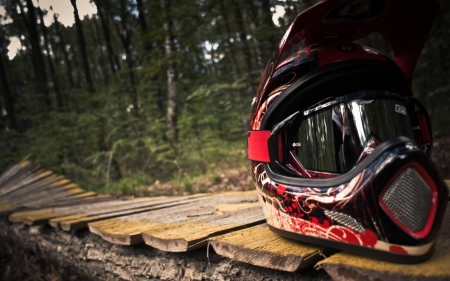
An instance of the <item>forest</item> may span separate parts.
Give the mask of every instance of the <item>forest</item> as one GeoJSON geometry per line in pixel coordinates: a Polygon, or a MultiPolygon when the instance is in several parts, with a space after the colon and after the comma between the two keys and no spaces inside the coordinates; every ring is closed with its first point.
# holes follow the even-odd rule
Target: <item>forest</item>
{"type": "MultiPolygon", "coordinates": [[[[310,0],[92,0],[98,12],[92,16],[80,17],[76,0],[66,0],[73,8],[74,23],[71,27],[62,25],[56,12],[49,27],[43,23],[49,11],[40,7],[39,1],[25,0],[0,0],[5,13],[0,16],[0,172],[27,155],[31,155],[33,161],[45,168],[66,176],[85,189],[133,194],[135,186],[144,186],[162,182],[169,182],[186,192],[193,192],[193,178],[206,175],[213,182],[222,180],[217,173],[226,169],[249,166],[246,157],[246,140],[251,104],[263,69],[284,32],[296,15],[318,1],[310,0]],[[18,37],[23,48],[10,60],[8,54],[12,37],[18,37]],[[279,17],[274,17],[275,11],[282,8],[285,12],[279,17]]],[[[427,108],[432,119],[433,136],[437,139],[449,136],[450,98],[450,1],[441,1],[441,8],[417,66],[414,79],[413,93],[427,108]]],[[[378,34],[372,34],[363,43],[379,49],[387,55],[392,55],[390,48],[378,34]]]]}

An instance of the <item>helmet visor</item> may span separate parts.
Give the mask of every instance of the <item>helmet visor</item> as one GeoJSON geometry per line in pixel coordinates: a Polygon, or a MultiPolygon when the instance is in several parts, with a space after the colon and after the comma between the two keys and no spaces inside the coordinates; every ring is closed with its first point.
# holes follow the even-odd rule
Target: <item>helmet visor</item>
{"type": "Polygon", "coordinates": [[[303,166],[309,170],[337,173],[344,173],[352,168],[368,154],[378,144],[393,137],[404,136],[414,140],[412,124],[407,110],[408,106],[406,100],[398,99],[387,99],[359,99],[337,104],[316,112],[305,111],[303,118],[297,118],[290,123],[284,131],[287,145],[303,166]]]}

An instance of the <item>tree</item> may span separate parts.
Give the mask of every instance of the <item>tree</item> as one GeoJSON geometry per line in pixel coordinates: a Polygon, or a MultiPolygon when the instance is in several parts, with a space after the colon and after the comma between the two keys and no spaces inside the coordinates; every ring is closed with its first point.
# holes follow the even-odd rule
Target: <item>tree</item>
{"type": "MultiPolygon", "coordinates": [[[[81,21],[79,17],[78,9],[77,7],[76,0],[70,0],[71,3],[74,9],[74,14],[75,24],[77,31],[78,41],[80,49],[84,73],[88,89],[90,92],[94,92],[94,87],[93,82],[91,76],[86,47],[85,39],[82,27],[81,21]]],[[[28,0],[26,1],[30,1],[32,0],[28,0]]]]}
{"type": "Polygon", "coordinates": [[[2,93],[3,98],[7,115],[6,115],[8,122],[6,128],[10,129],[17,130],[17,126],[15,114],[14,103],[14,99],[11,93],[9,83],[7,76],[7,71],[5,65],[5,56],[7,49],[7,40],[5,40],[4,35],[0,28],[0,82],[2,93]]]}
{"type": "Polygon", "coordinates": [[[40,21],[40,24],[43,35],[44,41],[44,46],[46,51],[46,55],[51,76],[53,83],[54,93],[55,91],[56,97],[57,105],[59,109],[63,109],[63,100],[62,95],[59,84],[58,77],[57,77],[51,57],[52,52],[51,49],[50,44],[47,33],[47,29],[44,23],[44,20],[43,13],[39,5],[37,9],[40,21]]]}
{"type": "Polygon", "coordinates": [[[51,108],[51,102],[48,89],[47,80],[47,76],[46,71],[39,40],[39,35],[37,27],[37,20],[35,14],[35,8],[31,0],[26,0],[28,19],[26,18],[24,9],[22,5],[20,0],[16,0],[16,2],[19,6],[24,23],[28,30],[29,39],[31,46],[32,59],[36,84],[37,92],[43,95],[43,107],[44,111],[51,108]]]}
{"type": "Polygon", "coordinates": [[[170,10],[171,4],[170,0],[161,0],[161,4],[164,15],[164,20],[163,27],[165,32],[164,39],[164,43],[165,53],[167,60],[167,68],[166,70],[167,80],[167,135],[169,140],[173,142],[177,140],[177,94],[175,76],[175,72],[172,54],[172,29],[173,25],[172,21],[170,17],[170,10]]]}

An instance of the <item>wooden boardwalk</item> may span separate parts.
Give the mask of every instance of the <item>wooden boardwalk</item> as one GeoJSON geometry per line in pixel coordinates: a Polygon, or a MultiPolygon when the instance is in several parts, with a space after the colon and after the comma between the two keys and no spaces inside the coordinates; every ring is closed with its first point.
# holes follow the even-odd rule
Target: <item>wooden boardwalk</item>
{"type": "Polygon", "coordinates": [[[341,252],[280,237],[269,230],[265,222],[256,191],[215,193],[178,197],[137,198],[116,198],[84,191],[69,180],[35,166],[26,159],[0,175],[0,215],[12,223],[31,225],[49,225],[69,232],[88,228],[90,232],[113,244],[122,245],[146,244],[150,247],[169,252],[184,252],[200,248],[212,248],[218,254],[241,262],[282,271],[293,272],[312,267],[323,269],[335,280],[450,280],[450,207],[448,207],[437,243],[435,253],[429,261],[415,265],[406,265],[383,262],[341,252]]]}

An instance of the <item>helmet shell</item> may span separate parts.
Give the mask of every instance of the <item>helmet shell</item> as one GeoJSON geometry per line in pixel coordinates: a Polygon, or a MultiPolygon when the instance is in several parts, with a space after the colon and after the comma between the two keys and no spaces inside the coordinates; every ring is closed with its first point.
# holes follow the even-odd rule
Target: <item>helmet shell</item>
{"type": "MultiPolygon", "coordinates": [[[[268,225],[274,231],[286,237],[397,262],[420,262],[430,257],[448,198],[448,190],[430,160],[410,139],[399,136],[382,143],[367,157],[348,172],[337,177],[318,172],[318,179],[292,179],[272,169],[271,163],[253,159],[251,163],[252,175],[259,194],[268,225]],[[414,218],[410,216],[409,210],[414,210],[414,218]],[[418,216],[422,220],[416,225],[418,216]]],[[[252,107],[249,136],[255,132],[266,132],[266,136],[272,134],[281,121],[298,111],[303,111],[328,99],[364,90],[390,90],[403,97],[412,97],[411,86],[414,68],[432,24],[439,5],[437,1],[378,0],[352,1],[329,0],[320,3],[298,15],[285,34],[264,71],[252,107]],[[354,41],[373,32],[378,32],[388,41],[395,55],[392,59],[369,47],[355,44],[354,41]],[[303,42],[304,48],[287,55],[299,42],[303,42]],[[358,11],[352,14],[350,10],[358,11]]],[[[262,142],[262,148],[270,145],[262,142]]]]}

